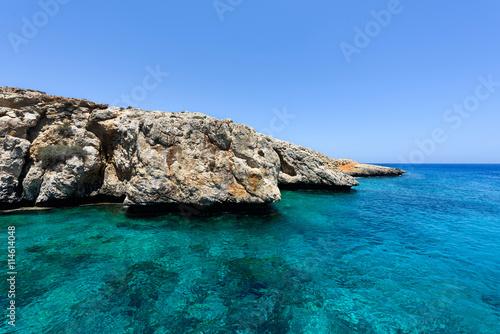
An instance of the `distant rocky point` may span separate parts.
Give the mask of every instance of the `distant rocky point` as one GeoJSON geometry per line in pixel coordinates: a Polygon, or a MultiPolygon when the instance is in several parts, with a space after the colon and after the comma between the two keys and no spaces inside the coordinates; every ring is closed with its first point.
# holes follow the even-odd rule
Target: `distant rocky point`
{"type": "Polygon", "coordinates": [[[39,91],[2,87],[0,93],[0,206],[4,208],[20,206],[52,206],[104,201],[120,202],[130,206],[157,205],[173,210],[181,205],[191,205],[196,207],[225,209],[230,207],[266,205],[280,200],[280,189],[312,189],[347,190],[359,184],[354,176],[400,176],[405,172],[398,169],[357,163],[348,159],[331,159],[318,152],[259,133],[247,125],[234,123],[229,119],[220,120],[200,113],[148,111],[132,108],[118,108],[85,100],[52,96],[39,91]]]}

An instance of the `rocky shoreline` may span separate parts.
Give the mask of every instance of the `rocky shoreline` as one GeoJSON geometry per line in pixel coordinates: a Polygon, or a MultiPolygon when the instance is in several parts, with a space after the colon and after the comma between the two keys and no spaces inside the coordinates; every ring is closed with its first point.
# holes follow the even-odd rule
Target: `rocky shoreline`
{"type": "Polygon", "coordinates": [[[357,163],[348,159],[332,159],[312,150],[259,133],[247,125],[234,123],[229,119],[220,120],[200,113],[148,111],[132,108],[117,108],[84,100],[48,95],[42,92],[2,86],[0,93],[0,209],[31,206],[43,207],[107,201],[134,207],[153,205],[171,211],[180,206],[202,207],[208,210],[238,210],[238,207],[259,208],[280,200],[280,189],[308,189],[347,190],[359,183],[354,177],[365,176],[400,176],[405,172],[398,169],[357,163]]]}

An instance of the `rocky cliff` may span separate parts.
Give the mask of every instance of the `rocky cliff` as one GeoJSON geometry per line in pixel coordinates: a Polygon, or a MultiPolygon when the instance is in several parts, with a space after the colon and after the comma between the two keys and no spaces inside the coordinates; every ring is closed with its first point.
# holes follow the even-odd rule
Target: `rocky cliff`
{"type": "MultiPolygon", "coordinates": [[[[83,100],[48,95],[42,92],[8,87],[2,87],[0,94],[0,204],[4,207],[8,205],[50,205],[72,201],[77,202],[110,199],[130,205],[157,204],[187,204],[207,206],[228,205],[262,205],[280,200],[280,188],[314,188],[344,190],[359,184],[352,176],[369,175],[370,166],[346,171],[344,160],[334,160],[314,151],[258,133],[248,126],[234,123],[229,119],[220,120],[199,113],[147,111],[131,108],[118,108],[83,100]]],[[[400,175],[403,171],[395,170],[385,175],[400,175]]]]}

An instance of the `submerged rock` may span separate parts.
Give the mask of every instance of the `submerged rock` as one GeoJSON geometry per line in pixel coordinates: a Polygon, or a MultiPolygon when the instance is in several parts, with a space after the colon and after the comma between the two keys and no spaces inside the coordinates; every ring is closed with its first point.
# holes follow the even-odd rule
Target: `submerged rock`
{"type": "Polygon", "coordinates": [[[486,295],[482,295],[482,301],[499,310],[500,310],[500,294],[484,294],[486,295]]]}
{"type": "MultiPolygon", "coordinates": [[[[219,120],[200,113],[147,111],[133,108],[118,108],[85,100],[53,96],[37,91],[3,87],[0,92],[0,205],[24,202],[40,206],[104,198],[135,206],[150,205],[163,205],[170,210],[178,204],[221,208],[238,205],[265,205],[280,200],[280,188],[315,188],[343,190],[358,184],[352,171],[344,171],[346,165],[312,150],[258,133],[249,126],[234,123],[229,119],[219,120]]],[[[362,171],[371,169],[383,172],[382,167],[363,167],[362,171]]]]}

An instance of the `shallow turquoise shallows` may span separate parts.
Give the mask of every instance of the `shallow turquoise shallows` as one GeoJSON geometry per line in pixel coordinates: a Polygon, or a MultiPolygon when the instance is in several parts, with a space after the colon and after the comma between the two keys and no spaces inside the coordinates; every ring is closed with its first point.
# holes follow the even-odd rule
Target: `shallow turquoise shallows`
{"type": "MultiPolygon", "coordinates": [[[[404,167],[410,172],[403,177],[362,179],[358,188],[345,194],[315,191],[282,192],[282,202],[275,205],[277,212],[263,216],[231,214],[198,218],[167,215],[152,217],[127,217],[120,206],[93,206],[0,216],[5,268],[7,256],[7,226],[16,226],[17,273],[16,282],[16,333],[362,333],[500,333],[500,165],[425,165],[404,167]]],[[[0,301],[6,319],[8,283],[4,279],[0,301]]],[[[5,319],[0,332],[15,333],[5,319]]]]}

